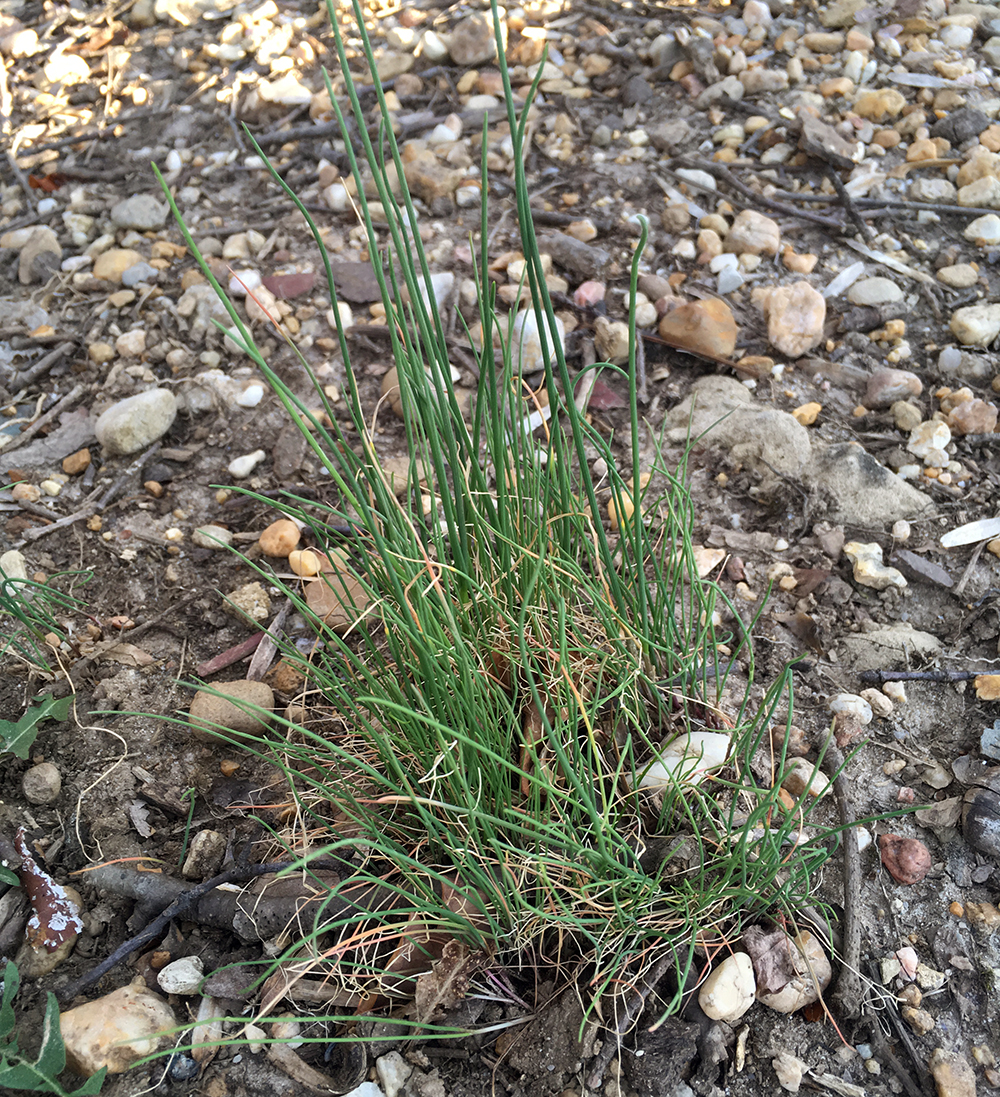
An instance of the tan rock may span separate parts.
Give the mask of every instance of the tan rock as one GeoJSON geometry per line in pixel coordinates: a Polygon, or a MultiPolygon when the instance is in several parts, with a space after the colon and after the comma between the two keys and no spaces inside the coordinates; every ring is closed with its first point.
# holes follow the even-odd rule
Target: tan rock
{"type": "Polygon", "coordinates": [[[1000,178],[1000,155],[984,150],[975,153],[960,169],[954,182],[958,188],[962,188],[980,179],[988,177],[1000,178]]]}
{"type": "Polygon", "coordinates": [[[111,1074],[122,1073],[138,1060],[174,1042],[175,1036],[169,1032],[178,1022],[165,999],[143,986],[141,980],[60,1015],[60,1028],[66,1051],[68,1068],[79,1075],[90,1076],[105,1066],[111,1074]]]}
{"type": "Polygon", "coordinates": [[[782,250],[782,264],[789,270],[795,273],[810,274],[818,263],[818,255],[811,253],[796,253],[791,247],[787,246],[782,250]]]}
{"type": "Polygon", "coordinates": [[[446,167],[438,158],[434,152],[416,142],[410,142],[403,146],[401,155],[407,184],[414,195],[429,203],[439,198],[452,196],[465,175],[463,170],[446,167]]]}
{"type": "Polygon", "coordinates": [[[287,558],[292,550],[296,548],[302,535],[298,526],[292,519],[278,519],[272,523],[262,532],[259,540],[260,548],[265,555],[277,558],[287,558]]]}
{"type": "Polygon", "coordinates": [[[726,303],[716,298],[709,298],[702,301],[686,302],[666,313],[659,324],[659,335],[673,345],[715,358],[730,358],[735,348],[738,329],[731,310],[726,303]]]}
{"type": "Polygon", "coordinates": [[[906,98],[896,89],[887,88],[862,93],[855,102],[854,107],[855,112],[863,118],[878,122],[898,116],[906,105],[906,98]]]}
{"type": "Polygon", "coordinates": [[[91,344],[88,348],[88,357],[96,364],[100,365],[112,360],[115,356],[115,350],[110,344],[103,342],[98,342],[91,344]]]}
{"type": "Polygon", "coordinates": [[[810,402],[795,409],[791,413],[796,420],[804,426],[808,426],[814,424],[819,415],[822,410],[822,405],[816,402],[810,402]]]}
{"type": "Polygon", "coordinates": [[[985,176],[959,188],[957,195],[958,204],[967,207],[982,207],[996,209],[1000,209],[1000,180],[993,175],[985,176]]]}
{"type": "Polygon", "coordinates": [[[976,1097],[976,1080],[974,1070],[964,1057],[955,1052],[937,1048],[930,1057],[929,1066],[937,1087],[938,1097],[976,1097]]]}
{"type": "Polygon", "coordinates": [[[937,279],[952,288],[961,289],[967,289],[976,284],[979,278],[979,272],[976,266],[970,263],[961,263],[940,268],[937,272],[937,279]]]}
{"type": "Polygon", "coordinates": [[[979,398],[975,398],[959,404],[952,409],[948,416],[948,424],[954,435],[984,434],[995,432],[998,418],[998,410],[996,406],[979,398]]]}
{"type": "Polygon", "coordinates": [[[213,684],[210,689],[199,690],[193,699],[189,711],[189,725],[195,738],[209,741],[221,737],[225,738],[227,732],[240,736],[257,737],[266,731],[271,722],[274,705],[272,689],[263,682],[238,680],[213,684]]]}
{"type": "Polygon", "coordinates": [[[754,255],[764,254],[773,256],[778,252],[780,245],[780,227],[775,221],[754,210],[747,209],[740,212],[734,220],[725,241],[725,251],[737,254],[748,253],[754,255]]]}
{"type": "Polygon", "coordinates": [[[69,475],[77,475],[83,472],[91,463],[91,455],[89,449],[85,447],[79,450],[63,459],[62,464],[63,472],[69,475]]]}
{"type": "Polygon", "coordinates": [[[24,285],[43,280],[57,267],[62,255],[62,250],[54,231],[46,226],[36,226],[31,232],[20,253],[18,269],[19,282],[24,285]],[[37,261],[46,253],[54,257],[47,268],[37,261]]]}
{"type": "Polygon", "coordinates": [[[131,267],[143,260],[142,254],[130,249],[115,248],[104,252],[96,258],[93,270],[94,277],[120,285],[123,273],[131,267]]]}
{"type": "Polygon", "coordinates": [[[906,158],[907,162],[916,162],[926,160],[932,160],[938,158],[938,151],[934,140],[928,139],[914,141],[907,150],[906,158]]]}
{"type": "Polygon", "coordinates": [[[224,608],[238,618],[256,624],[267,620],[271,610],[270,597],[260,582],[251,582],[243,585],[230,593],[224,600],[224,608]]]}
{"type": "Polygon", "coordinates": [[[775,287],[762,300],[768,323],[768,338],[772,345],[790,357],[799,357],[817,345],[823,337],[823,327],[826,317],[826,303],[822,295],[807,282],[801,281],[788,286],[775,287]]]}
{"type": "Polygon", "coordinates": [[[344,633],[356,626],[369,612],[372,602],[365,588],[346,565],[333,561],[334,569],[306,582],[306,600],[310,609],[326,626],[339,633],[344,633]]]}

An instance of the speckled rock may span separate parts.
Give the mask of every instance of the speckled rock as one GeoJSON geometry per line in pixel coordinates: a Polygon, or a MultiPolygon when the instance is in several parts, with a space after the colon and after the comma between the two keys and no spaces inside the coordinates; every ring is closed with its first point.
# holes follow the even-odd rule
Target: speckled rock
{"type": "Polygon", "coordinates": [[[765,254],[773,256],[778,252],[780,245],[780,228],[776,221],[753,210],[748,209],[740,212],[735,218],[725,241],[725,251],[740,254],[747,253],[755,255],[765,254]]]}
{"type": "Polygon", "coordinates": [[[263,734],[270,725],[274,706],[274,694],[266,683],[244,680],[215,683],[208,689],[199,690],[192,701],[189,711],[189,724],[194,738],[211,741],[219,737],[226,737],[226,732],[254,737],[263,734]]]}
{"type": "Polygon", "coordinates": [[[900,400],[921,395],[923,388],[922,382],[917,375],[909,371],[893,369],[886,367],[879,367],[872,373],[867,385],[864,403],[866,407],[873,408],[888,407],[900,400]]]}
{"type": "Polygon", "coordinates": [[[168,389],[155,388],[117,402],[101,414],[94,426],[95,436],[109,454],[127,455],[141,451],[166,433],[173,423],[177,412],[177,403],[173,393],[168,389]]]}
{"type": "Polygon", "coordinates": [[[822,295],[807,282],[802,281],[793,284],[774,288],[764,297],[762,303],[768,323],[768,338],[771,344],[783,353],[794,358],[803,355],[821,342],[826,315],[826,302],[822,295]]]}
{"type": "Polygon", "coordinates": [[[979,304],[958,309],[952,316],[950,322],[950,330],[963,345],[987,347],[1000,333],[1000,304],[979,304]]]}
{"type": "Polygon", "coordinates": [[[105,1066],[111,1074],[122,1073],[138,1060],[175,1041],[170,1032],[178,1023],[167,1002],[159,995],[150,990],[140,981],[120,988],[105,996],[60,1014],[60,1029],[66,1048],[67,1066],[75,1073],[89,1077],[105,1066]]]}

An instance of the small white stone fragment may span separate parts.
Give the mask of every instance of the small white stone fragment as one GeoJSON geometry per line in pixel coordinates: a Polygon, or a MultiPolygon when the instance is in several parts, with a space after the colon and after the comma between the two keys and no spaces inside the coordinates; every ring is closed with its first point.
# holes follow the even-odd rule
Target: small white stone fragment
{"type": "Polygon", "coordinates": [[[772,1066],[775,1071],[779,1085],[788,1092],[795,1093],[799,1092],[801,1082],[805,1072],[808,1068],[806,1064],[788,1052],[782,1051],[777,1057],[772,1060],[772,1066]]]}
{"type": "Polygon", "coordinates": [[[905,704],[907,700],[904,683],[899,681],[891,681],[885,683],[882,687],[882,692],[895,704],[905,704]]]}
{"type": "Polygon", "coordinates": [[[258,271],[250,269],[241,269],[233,272],[228,283],[229,292],[235,296],[244,296],[257,290],[262,284],[262,276],[258,271]]]}
{"type": "Polygon", "coordinates": [[[927,458],[932,451],[944,450],[951,441],[951,430],[947,423],[936,420],[928,420],[919,424],[911,433],[907,447],[907,451],[921,458],[927,458]]]}
{"type": "Polygon", "coordinates": [[[414,1068],[403,1057],[398,1051],[393,1051],[379,1057],[375,1064],[378,1079],[385,1097],[397,1097],[403,1090],[414,1068]]]}
{"type": "Polygon", "coordinates": [[[232,542],[234,537],[232,531],[219,526],[209,524],[197,528],[192,535],[192,543],[200,548],[221,549],[228,547],[232,542]]]}
{"type": "Polygon", "coordinates": [[[852,720],[862,726],[866,726],[870,724],[873,717],[872,709],[868,701],[858,695],[847,693],[838,693],[829,703],[829,711],[836,716],[842,716],[852,720]]]}
{"type": "Polygon", "coordinates": [[[824,297],[831,298],[839,296],[852,286],[864,273],[865,267],[864,262],[856,262],[843,270],[832,280],[822,292],[824,297]]]}
{"type": "Polygon", "coordinates": [[[638,787],[653,788],[679,781],[684,781],[697,784],[710,772],[723,766],[727,760],[731,744],[730,736],[723,733],[694,731],[676,738],[659,752],[657,760],[644,771],[638,787]]]}
{"type": "Polygon", "coordinates": [[[256,407],[262,400],[264,393],[264,386],[259,383],[252,383],[245,388],[236,398],[236,402],[240,407],[251,408],[256,407]]]}
{"type": "Polygon", "coordinates": [[[891,586],[901,590],[908,585],[904,576],[896,569],[883,564],[881,546],[877,543],[862,543],[853,541],[844,545],[843,554],[853,563],[853,573],[855,581],[862,585],[878,590],[883,590],[891,586]]]}
{"type": "MultiPolygon", "coordinates": [[[[547,357],[543,354],[541,337],[537,317],[533,308],[520,311],[515,318],[512,329],[512,343],[515,367],[522,373],[531,373],[546,367],[555,358],[555,350],[552,333],[546,324],[544,335],[548,353],[547,357]]],[[[557,337],[561,347],[565,336],[565,330],[562,320],[557,317],[555,321],[557,337]]]]}
{"type": "Polygon", "coordinates": [[[265,451],[259,449],[249,454],[240,456],[232,460],[227,467],[229,472],[235,479],[243,479],[249,476],[253,471],[266,457],[265,451]]]}

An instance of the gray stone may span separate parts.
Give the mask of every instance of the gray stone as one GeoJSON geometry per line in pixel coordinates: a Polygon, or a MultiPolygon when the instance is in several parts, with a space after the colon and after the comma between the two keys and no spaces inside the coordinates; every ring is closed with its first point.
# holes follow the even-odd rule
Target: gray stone
{"type": "Polygon", "coordinates": [[[982,46],[982,53],[985,59],[990,66],[995,69],[1000,67],[1000,36],[995,36],[988,39],[986,43],[982,46]]]}
{"type": "Polygon", "coordinates": [[[640,105],[648,101],[653,96],[653,87],[640,75],[632,75],[622,86],[618,99],[626,106],[640,105]]]}
{"type": "Polygon", "coordinates": [[[177,404],[173,393],[167,389],[155,388],[117,402],[107,409],[98,419],[94,427],[94,431],[98,440],[110,454],[126,455],[141,451],[168,431],[176,416],[177,404]]]}
{"type": "Polygon", "coordinates": [[[117,227],[141,231],[158,230],[165,225],[168,213],[168,206],[159,202],[153,195],[136,195],[131,198],[120,201],[111,209],[111,218],[117,227]]]}
{"type": "Polygon", "coordinates": [[[740,80],[735,76],[728,76],[723,79],[712,84],[701,93],[696,101],[696,107],[701,110],[706,109],[713,104],[719,102],[738,102],[742,100],[746,90],[740,80]]]}
{"type": "Polygon", "coordinates": [[[591,144],[599,148],[604,148],[610,145],[612,138],[612,131],[607,125],[599,124],[592,132],[590,140],[591,144]]]}
{"type": "Polygon", "coordinates": [[[900,622],[867,633],[849,634],[841,638],[838,645],[841,661],[847,668],[858,673],[889,667],[915,665],[926,665],[934,660],[941,648],[940,641],[932,634],[916,630],[908,623],[900,622]]]}
{"type": "Polygon", "coordinates": [[[492,19],[482,14],[477,13],[467,17],[459,22],[448,40],[451,57],[455,64],[465,68],[488,62],[496,56],[496,44],[492,19]]]}
{"type": "Polygon", "coordinates": [[[880,277],[870,277],[856,282],[847,292],[847,298],[852,304],[860,306],[873,306],[896,303],[902,299],[903,293],[901,289],[888,278],[880,277]]]}
{"type": "Polygon", "coordinates": [[[141,283],[156,283],[159,278],[159,271],[147,262],[143,261],[133,265],[124,271],[121,278],[122,285],[126,287],[133,287],[141,283]]]}
{"type": "Polygon", "coordinates": [[[990,126],[990,121],[986,114],[980,110],[967,106],[950,112],[931,126],[930,135],[935,138],[940,137],[945,138],[954,146],[960,145],[971,138],[976,137],[990,126]]]}
{"type": "Polygon", "coordinates": [[[829,520],[869,528],[880,528],[897,520],[934,512],[929,497],[885,467],[856,443],[839,443],[825,448],[816,453],[803,475],[803,484],[826,501],[829,520]]]}
{"type": "Polygon", "coordinates": [[[692,138],[692,130],[688,122],[682,119],[673,119],[654,124],[647,127],[647,131],[651,143],[658,151],[672,153],[688,146],[692,138]]]}
{"type": "Polygon", "coordinates": [[[710,376],[695,382],[687,398],[668,412],[665,422],[667,440],[682,445],[687,438],[690,422],[690,435],[729,450],[732,457],[759,472],[764,478],[766,488],[775,485],[777,475],[799,476],[811,457],[809,432],[789,413],[757,404],[745,386],[730,376],[710,376]]]}
{"type": "Polygon", "coordinates": [[[556,263],[584,279],[594,279],[599,277],[611,261],[611,254],[605,249],[579,241],[569,235],[560,233],[538,240],[539,251],[550,254],[556,263]]]}
{"type": "Polygon", "coordinates": [[[867,408],[876,408],[889,407],[898,401],[905,400],[909,397],[922,395],[922,383],[917,375],[909,371],[893,369],[888,367],[878,367],[873,373],[868,381],[864,403],[867,408]]]}
{"type": "Polygon", "coordinates": [[[48,313],[34,302],[7,297],[1,297],[0,302],[0,327],[6,330],[12,329],[27,332],[32,331],[41,326],[48,325],[51,321],[48,313]]]}
{"type": "Polygon", "coordinates": [[[918,178],[910,184],[908,197],[914,202],[929,203],[937,202],[954,203],[957,196],[957,188],[946,178],[918,178]]]}

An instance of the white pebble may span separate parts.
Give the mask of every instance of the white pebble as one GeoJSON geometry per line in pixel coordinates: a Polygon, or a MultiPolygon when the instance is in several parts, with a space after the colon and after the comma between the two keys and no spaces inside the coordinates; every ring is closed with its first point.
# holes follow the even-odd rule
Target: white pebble
{"type": "Polygon", "coordinates": [[[200,957],[194,956],[186,956],[165,965],[158,973],[157,978],[160,987],[165,993],[188,995],[196,993],[201,984],[204,977],[204,965],[200,957]]]}
{"type": "Polygon", "coordinates": [[[264,388],[262,384],[258,383],[248,385],[236,399],[236,403],[240,406],[248,408],[256,407],[262,399],[264,394],[264,388]]]}
{"type": "Polygon", "coordinates": [[[39,487],[44,493],[50,496],[56,496],[60,494],[62,485],[56,481],[51,479],[47,479],[40,482],[39,487]]]}
{"type": "Polygon", "coordinates": [[[265,451],[259,449],[252,453],[235,458],[228,464],[228,471],[235,479],[243,479],[249,476],[253,471],[266,457],[265,451]]]}
{"type": "Polygon", "coordinates": [[[863,275],[865,267],[863,262],[857,262],[846,268],[835,277],[822,292],[824,297],[833,298],[842,294],[863,275]]]}
{"type": "Polygon", "coordinates": [[[228,285],[229,292],[235,296],[244,296],[257,290],[262,285],[262,276],[257,270],[243,269],[232,272],[228,285]]]}

